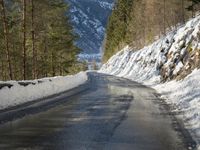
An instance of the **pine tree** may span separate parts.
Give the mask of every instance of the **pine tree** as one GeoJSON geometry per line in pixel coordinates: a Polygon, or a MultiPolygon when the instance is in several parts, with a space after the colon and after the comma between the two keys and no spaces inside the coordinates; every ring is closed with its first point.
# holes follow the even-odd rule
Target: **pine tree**
{"type": "Polygon", "coordinates": [[[67,4],[64,0],[5,0],[7,1],[0,0],[1,4],[0,6],[1,10],[0,25],[0,43],[6,43],[4,44],[0,44],[0,80],[4,80],[11,79],[11,74],[13,79],[17,80],[39,78],[50,76],[59,75],[64,75],[79,71],[79,69],[84,69],[81,67],[81,63],[77,62],[77,54],[81,51],[74,45],[74,41],[78,38],[74,33],[69,17],[69,8],[67,4]],[[13,63],[11,63],[11,71],[7,69],[9,62],[12,58],[13,63]],[[3,10],[2,8],[2,1],[6,3],[3,10]],[[71,69],[75,66],[77,66],[77,69],[71,69]],[[6,9],[6,15],[3,14],[6,9]],[[5,49],[7,45],[8,49],[5,49]]]}
{"type": "Polygon", "coordinates": [[[200,0],[189,0],[192,4],[190,5],[186,8],[188,11],[192,11],[192,17],[196,16],[195,15],[195,6],[199,4],[200,2],[200,0]]]}

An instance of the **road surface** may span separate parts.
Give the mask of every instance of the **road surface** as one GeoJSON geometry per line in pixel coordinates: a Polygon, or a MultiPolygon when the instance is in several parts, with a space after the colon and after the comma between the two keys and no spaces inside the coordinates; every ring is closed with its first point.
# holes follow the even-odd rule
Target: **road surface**
{"type": "Polygon", "coordinates": [[[44,109],[40,108],[37,113],[26,115],[26,116],[0,125],[0,150],[7,150],[11,149],[18,150],[185,150],[195,145],[188,132],[179,125],[177,120],[168,110],[167,106],[158,97],[154,90],[129,80],[101,74],[93,73],[89,73],[90,80],[89,89],[82,93],[77,94],[74,96],[62,98],[62,103],[56,103],[48,109],[44,109]]]}

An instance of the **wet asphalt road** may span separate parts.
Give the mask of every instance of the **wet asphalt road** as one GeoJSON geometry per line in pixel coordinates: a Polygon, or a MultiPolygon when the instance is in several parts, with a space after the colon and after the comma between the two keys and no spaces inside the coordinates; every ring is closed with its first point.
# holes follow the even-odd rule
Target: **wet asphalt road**
{"type": "Polygon", "coordinates": [[[90,88],[86,91],[70,97],[62,98],[63,103],[57,103],[52,107],[47,110],[40,110],[37,114],[28,115],[22,118],[12,121],[0,125],[0,150],[72,150],[185,150],[192,145],[194,145],[194,143],[187,131],[183,129],[179,126],[175,117],[168,112],[167,107],[158,97],[154,90],[151,89],[126,79],[94,73],[90,73],[90,88]]]}

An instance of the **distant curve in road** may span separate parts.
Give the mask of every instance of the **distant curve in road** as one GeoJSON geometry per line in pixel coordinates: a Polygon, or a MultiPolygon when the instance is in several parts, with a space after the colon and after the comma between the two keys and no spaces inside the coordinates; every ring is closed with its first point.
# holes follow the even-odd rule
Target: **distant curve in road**
{"type": "Polygon", "coordinates": [[[187,150],[188,148],[195,149],[195,143],[190,136],[188,132],[179,125],[177,120],[168,110],[166,105],[159,98],[154,90],[135,82],[125,79],[107,75],[95,73],[89,73],[90,83],[90,87],[86,92],[69,97],[62,98],[63,104],[56,103],[47,110],[41,110],[37,113],[20,118],[16,120],[5,123],[0,126],[0,150],[55,150],[187,150]]]}

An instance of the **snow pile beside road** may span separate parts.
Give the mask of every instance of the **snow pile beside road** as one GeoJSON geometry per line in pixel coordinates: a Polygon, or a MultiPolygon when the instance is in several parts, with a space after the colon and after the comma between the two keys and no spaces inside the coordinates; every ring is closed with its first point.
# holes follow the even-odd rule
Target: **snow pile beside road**
{"type": "Polygon", "coordinates": [[[82,84],[86,82],[88,78],[87,73],[83,72],[77,73],[79,74],[69,76],[46,78],[36,80],[22,81],[16,81],[0,82],[0,109],[3,109],[9,107],[14,106],[31,101],[43,98],[69,90],[82,84]]]}
{"type": "Polygon", "coordinates": [[[167,98],[167,102],[173,106],[174,110],[182,113],[182,120],[184,121],[185,125],[191,132],[196,139],[200,145],[200,93],[199,95],[200,87],[200,70],[194,69],[200,66],[200,16],[197,17],[187,22],[185,26],[181,27],[176,31],[170,32],[164,37],[150,45],[138,51],[134,51],[131,47],[127,46],[123,50],[119,52],[115,55],[105,64],[104,64],[100,70],[101,73],[105,73],[127,78],[149,85],[156,89],[160,93],[167,98]],[[174,79],[179,79],[180,81],[172,80],[174,79]],[[186,75],[191,74],[188,76],[186,75]],[[167,82],[163,83],[160,82],[167,82]]]}
{"type": "Polygon", "coordinates": [[[186,128],[190,130],[193,135],[197,140],[198,143],[200,143],[200,70],[195,69],[193,72],[184,79],[180,81],[172,81],[162,84],[160,84],[153,86],[162,96],[162,97],[166,99],[169,104],[172,104],[173,107],[175,112],[181,112],[183,121],[184,121],[186,128]]]}

